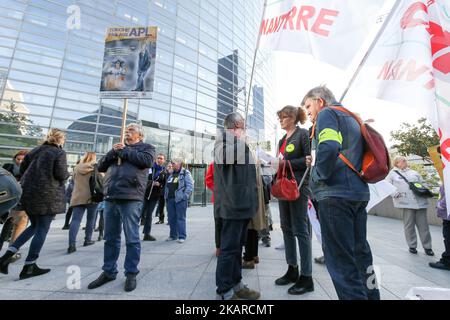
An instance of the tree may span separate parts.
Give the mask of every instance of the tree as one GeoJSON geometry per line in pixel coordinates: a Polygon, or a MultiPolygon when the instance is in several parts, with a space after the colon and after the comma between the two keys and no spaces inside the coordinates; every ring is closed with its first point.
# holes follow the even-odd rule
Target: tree
{"type": "Polygon", "coordinates": [[[399,154],[406,156],[411,155],[416,155],[421,157],[425,161],[432,161],[428,153],[427,148],[432,146],[439,145],[440,141],[438,136],[435,131],[425,118],[420,118],[417,122],[417,124],[401,123],[401,130],[393,131],[391,133],[391,138],[398,143],[396,146],[399,154]]]}
{"type": "Polygon", "coordinates": [[[16,112],[17,108],[15,104],[12,100],[5,107],[7,112],[0,112],[0,122],[7,123],[10,125],[4,127],[2,131],[4,133],[17,135],[21,135],[35,137],[42,137],[42,129],[39,127],[34,125],[34,123],[32,120],[28,119],[27,115],[16,112]]]}

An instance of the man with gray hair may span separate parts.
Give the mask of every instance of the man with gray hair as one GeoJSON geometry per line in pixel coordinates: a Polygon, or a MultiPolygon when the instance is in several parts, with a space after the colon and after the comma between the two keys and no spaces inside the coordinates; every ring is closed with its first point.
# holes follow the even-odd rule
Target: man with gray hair
{"type": "Polygon", "coordinates": [[[214,150],[214,176],[215,216],[223,219],[221,234],[220,254],[218,258],[216,272],[217,298],[221,300],[239,299],[256,299],[260,298],[260,293],[250,289],[242,283],[242,248],[245,244],[249,221],[254,217],[258,209],[258,193],[255,161],[245,140],[245,120],[239,113],[231,113],[224,118],[224,132],[219,133],[216,140],[214,150]]]}
{"type": "Polygon", "coordinates": [[[361,169],[364,150],[364,141],[359,123],[351,116],[342,110],[330,90],[324,86],[320,86],[309,91],[302,102],[313,125],[311,156],[307,156],[306,163],[313,166],[310,185],[313,196],[319,203],[319,214],[322,237],[322,244],[326,265],[331,277],[339,299],[344,300],[380,300],[380,295],[374,272],[372,253],[366,236],[367,222],[367,214],[366,207],[370,197],[368,185],[341,159],[345,157],[359,173],[361,169]]]}
{"type": "Polygon", "coordinates": [[[105,197],[104,221],[105,227],[104,263],[102,274],[94,281],[89,284],[88,289],[93,289],[101,286],[115,279],[118,273],[117,262],[120,252],[122,226],[124,230],[126,242],[126,255],[124,264],[126,280],[124,289],[128,292],[136,289],[136,277],[139,272],[138,267],[140,259],[140,250],[139,225],[141,213],[141,209],[147,182],[148,169],[152,166],[155,153],[155,147],[143,142],[144,137],[143,128],[138,124],[132,123],[127,126],[125,132],[125,144],[118,143],[99,161],[98,172],[107,172],[104,191],[105,197]],[[117,163],[120,158],[122,163],[117,163]]]}

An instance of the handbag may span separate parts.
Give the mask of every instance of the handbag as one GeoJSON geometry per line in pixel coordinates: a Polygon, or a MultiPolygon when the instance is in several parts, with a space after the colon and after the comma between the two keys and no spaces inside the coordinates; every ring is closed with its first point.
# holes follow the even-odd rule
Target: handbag
{"type": "Polygon", "coordinates": [[[297,200],[300,196],[300,194],[290,161],[288,159],[287,161],[283,161],[283,165],[282,170],[278,170],[275,182],[272,187],[271,191],[272,195],[280,200],[291,201],[297,200]],[[290,180],[287,175],[286,168],[286,163],[288,163],[290,169],[291,175],[290,180]]]}
{"type": "Polygon", "coordinates": [[[91,195],[91,201],[94,203],[99,203],[103,201],[104,195],[104,179],[98,172],[98,168],[96,163],[94,166],[94,170],[89,180],[89,183],[91,195]]]}
{"type": "Polygon", "coordinates": [[[409,186],[410,190],[417,196],[420,197],[429,198],[433,197],[433,193],[427,188],[425,187],[421,184],[417,182],[411,182],[406,179],[399,171],[395,170],[394,170],[409,186]]]}

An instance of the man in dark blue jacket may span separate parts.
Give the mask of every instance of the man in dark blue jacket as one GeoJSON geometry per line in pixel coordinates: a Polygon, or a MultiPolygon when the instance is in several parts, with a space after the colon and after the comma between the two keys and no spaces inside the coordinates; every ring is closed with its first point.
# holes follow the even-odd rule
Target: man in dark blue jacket
{"type": "Polygon", "coordinates": [[[359,125],[355,119],[343,112],[329,107],[337,104],[334,95],[328,88],[322,86],[309,90],[302,103],[306,109],[310,119],[314,124],[311,158],[307,159],[307,163],[313,166],[310,185],[313,196],[319,203],[319,215],[322,234],[325,262],[334,284],[339,299],[362,299],[379,300],[380,296],[374,272],[372,253],[366,237],[367,217],[366,207],[370,197],[368,185],[339,158],[340,152],[347,157],[357,170],[361,170],[362,159],[364,150],[364,142],[359,125]]]}
{"type": "Polygon", "coordinates": [[[105,207],[104,211],[105,229],[105,240],[103,273],[96,280],[89,284],[88,288],[93,289],[115,279],[118,272],[117,267],[117,261],[120,251],[122,225],[124,230],[126,241],[126,254],[124,266],[126,279],[125,286],[125,291],[129,292],[136,288],[136,277],[139,272],[138,267],[140,259],[140,249],[139,226],[142,203],[147,183],[148,168],[152,166],[155,153],[154,146],[143,143],[143,128],[137,124],[128,124],[125,133],[126,144],[117,143],[100,161],[98,168],[99,172],[107,172],[104,193],[105,207]],[[122,163],[117,163],[120,158],[122,163]]]}

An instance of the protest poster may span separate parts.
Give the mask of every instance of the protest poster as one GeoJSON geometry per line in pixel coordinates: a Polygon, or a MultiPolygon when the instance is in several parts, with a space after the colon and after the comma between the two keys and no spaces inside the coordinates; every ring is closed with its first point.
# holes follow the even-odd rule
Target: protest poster
{"type": "Polygon", "coordinates": [[[110,27],[107,31],[102,72],[100,92],[100,97],[106,99],[127,99],[131,98],[146,99],[151,99],[154,85],[155,65],[157,37],[157,27],[110,27]]]}

